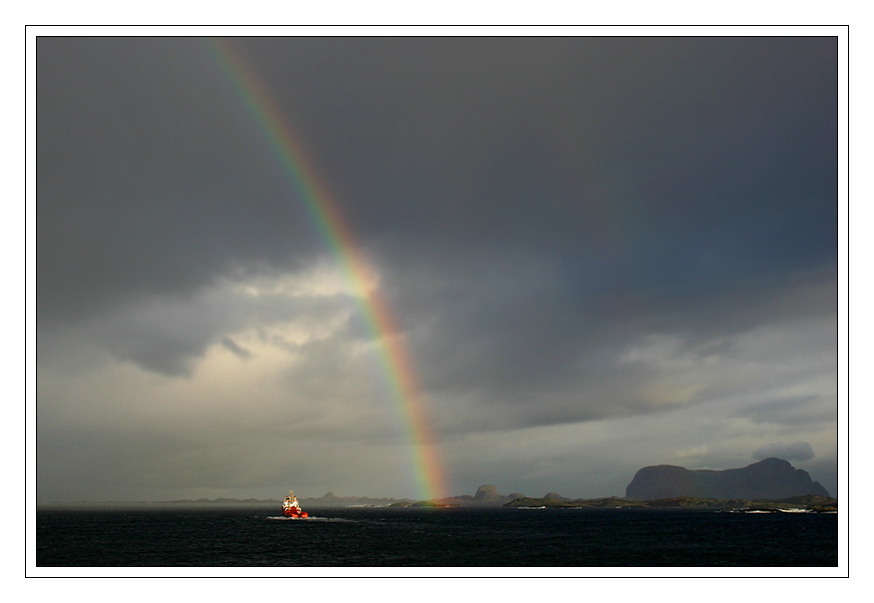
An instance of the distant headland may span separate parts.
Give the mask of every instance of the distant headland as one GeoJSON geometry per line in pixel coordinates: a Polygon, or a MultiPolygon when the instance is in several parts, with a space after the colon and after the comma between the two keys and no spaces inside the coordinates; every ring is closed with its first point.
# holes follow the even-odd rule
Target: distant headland
{"type": "Polygon", "coordinates": [[[722,470],[689,470],[683,467],[667,465],[650,466],[640,469],[626,489],[626,498],[634,500],[647,500],[686,497],[721,499],[777,499],[805,495],[829,497],[829,493],[817,482],[812,481],[807,472],[793,467],[787,460],[768,458],[743,468],[722,470]]]}

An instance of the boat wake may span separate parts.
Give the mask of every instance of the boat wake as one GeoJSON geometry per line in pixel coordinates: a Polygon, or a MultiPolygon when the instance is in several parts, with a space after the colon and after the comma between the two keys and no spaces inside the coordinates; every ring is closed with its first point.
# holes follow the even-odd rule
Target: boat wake
{"type": "Polygon", "coordinates": [[[266,520],[285,521],[314,522],[349,522],[354,520],[344,519],[346,518],[322,517],[317,517],[311,516],[304,518],[280,516],[267,516],[266,520]]]}

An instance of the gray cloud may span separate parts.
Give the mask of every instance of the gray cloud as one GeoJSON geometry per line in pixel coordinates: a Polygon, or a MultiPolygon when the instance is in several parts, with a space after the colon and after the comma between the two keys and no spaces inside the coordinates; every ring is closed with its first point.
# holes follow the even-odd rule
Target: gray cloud
{"type": "Polygon", "coordinates": [[[774,457],[780,458],[791,461],[808,461],[814,458],[815,454],[809,443],[805,442],[796,442],[791,444],[777,443],[768,445],[758,449],[752,453],[752,458],[759,460],[774,457]]]}
{"type": "Polygon", "coordinates": [[[250,352],[236,343],[232,338],[225,336],[227,337],[222,337],[220,341],[223,346],[230,351],[240,358],[247,359],[251,357],[251,352],[250,352]]]}
{"type": "Polygon", "coordinates": [[[739,416],[747,417],[753,421],[759,423],[781,424],[790,426],[808,423],[834,423],[837,413],[836,391],[834,395],[793,397],[771,399],[746,408],[739,412],[739,416]]]}

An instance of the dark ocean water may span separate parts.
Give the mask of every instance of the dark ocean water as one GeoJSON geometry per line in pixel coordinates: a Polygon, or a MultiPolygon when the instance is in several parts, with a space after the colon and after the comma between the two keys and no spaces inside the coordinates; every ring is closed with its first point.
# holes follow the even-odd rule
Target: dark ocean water
{"type": "Polygon", "coordinates": [[[748,514],[690,510],[496,509],[405,509],[371,508],[313,509],[309,520],[283,520],[275,510],[260,508],[221,507],[206,509],[37,510],[36,520],[36,565],[98,567],[109,566],[229,566],[248,567],[271,566],[407,566],[482,567],[515,566],[571,567],[640,566],[757,567],[838,566],[838,527],[836,514],[748,514]]]}

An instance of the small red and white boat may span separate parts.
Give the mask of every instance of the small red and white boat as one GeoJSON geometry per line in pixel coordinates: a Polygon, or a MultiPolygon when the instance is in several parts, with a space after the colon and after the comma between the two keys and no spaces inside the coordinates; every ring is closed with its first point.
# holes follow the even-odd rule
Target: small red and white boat
{"type": "Polygon", "coordinates": [[[302,510],[292,490],[282,503],[282,512],[284,517],[295,518],[307,518],[309,517],[307,512],[302,510]]]}

